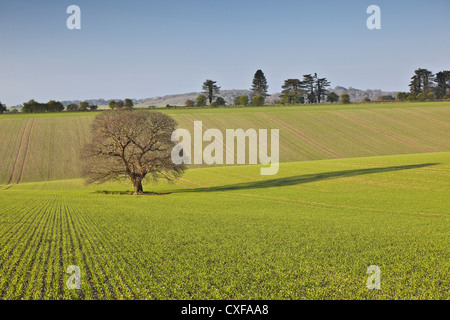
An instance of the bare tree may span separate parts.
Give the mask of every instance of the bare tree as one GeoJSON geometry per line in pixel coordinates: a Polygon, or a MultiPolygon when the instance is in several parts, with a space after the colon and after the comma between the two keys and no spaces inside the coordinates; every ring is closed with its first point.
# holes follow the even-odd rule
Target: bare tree
{"type": "Polygon", "coordinates": [[[185,169],[184,165],[175,165],[171,158],[171,153],[174,143],[171,139],[172,132],[176,129],[177,122],[169,116],[159,112],[120,110],[104,111],[95,117],[91,126],[92,140],[82,148],[81,157],[83,161],[82,174],[86,179],[86,184],[103,183],[110,180],[117,180],[130,179],[134,187],[134,194],[143,193],[142,183],[144,179],[149,178],[156,182],[159,178],[171,181],[181,175],[185,169]]]}

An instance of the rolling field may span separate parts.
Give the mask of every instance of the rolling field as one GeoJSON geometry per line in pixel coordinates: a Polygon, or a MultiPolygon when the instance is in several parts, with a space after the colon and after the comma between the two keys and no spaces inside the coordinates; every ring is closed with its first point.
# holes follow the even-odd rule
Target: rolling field
{"type": "MultiPolygon", "coordinates": [[[[178,121],[180,128],[188,129],[193,137],[193,121],[199,120],[203,121],[204,128],[217,128],[223,132],[230,128],[279,129],[280,143],[280,162],[289,162],[386,155],[407,154],[450,151],[450,101],[436,103],[410,103],[327,105],[311,105],[287,107],[263,107],[202,109],[184,110],[165,110],[178,121]]],[[[96,112],[78,113],[28,114],[0,116],[0,135],[2,139],[0,146],[1,161],[0,172],[0,185],[17,182],[22,171],[21,182],[62,180],[80,177],[79,166],[79,149],[90,137],[90,124],[96,112]]]]}
{"type": "Polygon", "coordinates": [[[2,208],[0,215],[0,298],[5,299],[310,299],[447,299],[450,288],[448,278],[450,269],[449,206],[450,153],[436,153],[289,163],[281,164],[279,175],[272,177],[259,176],[258,166],[225,167],[189,170],[178,185],[161,184],[146,186],[148,190],[165,194],[134,196],[97,193],[102,190],[123,191],[130,189],[128,185],[109,184],[84,188],[81,179],[21,184],[0,193],[2,208]],[[377,264],[382,270],[382,289],[371,291],[365,288],[367,266],[377,264]],[[65,286],[68,276],[65,272],[70,264],[81,268],[81,290],[70,290],[65,286]]]}
{"type": "Polygon", "coordinates": [[[450,240],[450,102],[436,103],[407,103],[213,109],[167,110],[179,123],[179,127],[192,130],[194,120],[202,120],[205,128],[265,128],[280,129],[280,169],[276,176],[260,176],[260,166],[191,167],[176,183],[144,184],[144,190],[156,194],[135,196],[120,194],[132,189],[130,184],[119,183],[85,186],[80,176],[78,154],[81,147],[90,137],[90,123],[96,113],[73,113],[0,116],[0,260],[0,299],[450,299],[450,240]],[[381,290],[368,290],[366,270],[372,264],[381,268],[381,290]],[[79,266],[81,273],[81,290],[70,290],[66,285],[69,265],[79,266]]]}

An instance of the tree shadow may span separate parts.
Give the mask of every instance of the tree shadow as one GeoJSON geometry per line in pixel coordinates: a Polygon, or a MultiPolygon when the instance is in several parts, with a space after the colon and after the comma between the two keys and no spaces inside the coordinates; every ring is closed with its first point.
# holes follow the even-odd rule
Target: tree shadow
{"type": "Polygon", "coordinates": [[[385,172],[390,172],[420,168],[422,168],[437,165],[440,163],[426,163],[420,164],[398,166],[360,169],[328,172],[313,174],[299,175],[287,177],[259,181],[255,181],[207,188],[183,189],[171,192],[174,193],[197,192],[211,192],[226,191],[252,189],[261,189],[296,185],[324,180],[335,179],[345,177],[350,177],[369,174],[385,172]]]}

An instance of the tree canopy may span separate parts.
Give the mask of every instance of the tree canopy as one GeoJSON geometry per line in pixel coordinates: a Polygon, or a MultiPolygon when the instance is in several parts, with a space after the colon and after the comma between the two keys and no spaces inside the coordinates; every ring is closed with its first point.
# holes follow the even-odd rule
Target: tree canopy
{"type": "Polygon", "coordinates": [[[185,169],[184,165],[175,165],[171,158],[171,152],[174,145],[171,136],[177,126],[177,122],[168,115],[158,112],[141,110],[135,111],[126,110],[115,110],[102,112],[94,118],[91,128],[92,140],[82,148],[81,157],[83,165],[82,172],[87,184],[96,183],[103,183],[107,181],[128,179],[132,182],[135,194],[143,192],[142,182],[147,178],[151,178],[154,182],[161,178],[170,181],[182,174],[185,169]]]}
{"type": "Polygon", "coordinates": [[[220,92],[220,87],[216,85],[216,81],[210,80],[208,79],[203,83],[202,88],[203,92],[202,92],[208,99],[210,104],[214,99],[220,92]]]}
{"type": "Polygon", "coordinates": [[[341,104],[350,104],[351,102],[349,94],[343,94],[340,96],[340,100],[341,104]]]}
{"type": "Polygon", "coordinates": [[[266,78],[262,70],[257,70],[254,76],[251,89],[252,93],[251,96],[254,97],[259,95],[265,99],[265,98],[270,95],[266,92],[268,92],[268,86],[266,78]]]}
{"type": "Polygon", "coordinates": [[[288,104],[298,104],[303,103],[303,97],[306,92],[304,84],[298,79],[286,79],[282,87],[282,95],[281,95],[283,103],[288,104]]]}
{"type": "Polygon", "coordinates": [[[49,102],[45,103],[40,103],[32,99],[27,102],[23,104],[22,112],[27,113],[34,113],[55,112],[61,112],[65,109],[62,103],[58,101],[50,100],[49,102]]]}
{"type": "Polygon", "coordinates": [[[3,112],[7,111],[7,109],[6,105],[5,105],[0,102],[0,114],[4,113],[3,112]]]}
{"type": "Polygon", "coordinates": [[[206,96],[201,94],[197,96],[196,101],[196,105],[200,107],[206,106],[207,100],[206,96]]]}
{"type": "Polygon", "coordinates": [[[243,95],[236,97],[234,100],[234,104],[236,105],[247,106],[249,102],[249,98],[248,95],[243,95]]]}
{"type": "Polygon", "coordinates": [[[134,107],[134,103],[133,103],[132,99],[126,98],[124,101],[124,107],[131,109],[134,107]]]}

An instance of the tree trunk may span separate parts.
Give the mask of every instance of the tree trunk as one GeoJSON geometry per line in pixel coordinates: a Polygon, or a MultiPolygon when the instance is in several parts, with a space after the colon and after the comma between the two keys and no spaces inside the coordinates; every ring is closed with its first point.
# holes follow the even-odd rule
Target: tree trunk
{"type": "Polygon", "coordinates": [[[139,193],[143,193],[142,180],[139,176],[138,178],[135,178],[134,183],[134,195],[137,195],[139,193]]]}

